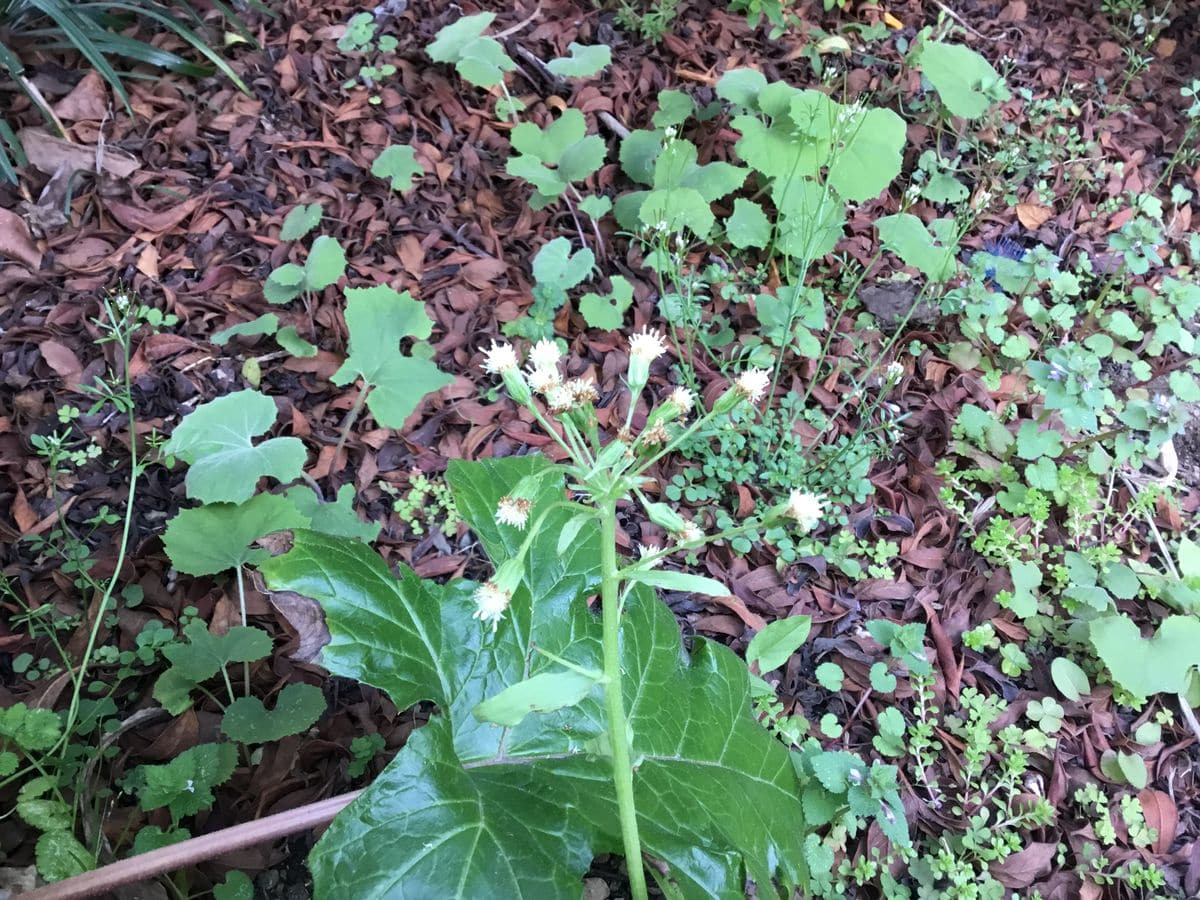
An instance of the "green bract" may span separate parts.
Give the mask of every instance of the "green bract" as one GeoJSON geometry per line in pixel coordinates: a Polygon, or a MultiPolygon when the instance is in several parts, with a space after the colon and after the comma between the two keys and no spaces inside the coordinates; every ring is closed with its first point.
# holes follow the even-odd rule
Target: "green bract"
{"type": "MultiPolygon", "coordinates": [[[[596,853],[619,851],[621,843],[600,689],[572,676],[568,693],[528,684],[540,675],[566,672],[558,658],[585,672],[600,669],[601,623],[585,604],[600,582],[598,532],[590,525],[560,553],[558,538],[576,512],[549,509],[563,494],[559,475],[530,479],[548,468],[539,457],[452,464],[447,476],[462,514],[494,560],[512,559],[523,533],[495,523],[497,502],[521,483],[532,489],[532,518],[547,515],[526,557],[522,580],[495,634],[474,619],[473,583],[423,581],[405,567],[395,578],[376,554],[358,543],[297,531],[292,551],[262,566],[270,589],[295,591],[320,601],[332,636],[321,660],[333,673],[362,680],[386,691],[398,708],[429,700],[440,709],[357,801],[340,814],[312,853],[317,897],[390,898],[402,882],[405,895],[456,898],[494,896],[578,899],[580,879],[596,853]],[[525,694],[505,711],[483,706],[485,717],[521,721],[510,728],[479,721],[480,704],[521,683],[525,694]],[[579,705],[536,712],[580,697],[579,705]]],[[[632,589],[621,621],[623,681],[635,761],[634,786],[643,848],[661,862],[673,897],[741,899],[747,875],[758,883],[760,896],[802,880],[804,820],[797,776],[787,751],[755,722],[750,712],[747,670],[729,650],[698,638],[689,657],[683,653],[674,617],[648,588],[632,589]]]]}

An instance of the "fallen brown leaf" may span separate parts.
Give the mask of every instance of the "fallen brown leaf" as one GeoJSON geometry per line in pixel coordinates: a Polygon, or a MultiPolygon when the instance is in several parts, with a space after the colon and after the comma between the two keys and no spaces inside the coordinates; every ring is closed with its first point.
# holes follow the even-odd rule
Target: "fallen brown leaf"
{"type": "Polygon", "coordinates": [[[1047,222],[1054,214],[1052,209],[1035,203],[1019,203],[1016,207],[1016,215],[1022,226],[1029,230],[1035,230],[1047,222]]]}
{"type": "Polygon", "coordinates": [[[1161,791],[1149,788],[1139,791],[1138,798],[1142,806],[1147,826],[1158,832],[1152,848],[1156,853],[1163,854],[1169,850],[1176,837],[1179,819],[1177,807],[1169,795],[1161,791]]]}
{"type": "Polygon", "coordinates": [[[0,208],[0,255],[17,261],[35,271],[41,267],[42,253],[34,243],[26,223],[16,213],[0,208]]]}
{"type": "Polygon", "coordinates": [[[38,346],[43,358],[53,371],[63,379],[67,387],[75,387],[84,367],[72,350],[61,342],[51,339],[40,342],[38,346]]]}
{"type": "Polygon", "coordinates": [[[989,864],[989,870],[994,878],[1006,887],[1014,889],[1024,889],[1049,872],[1052,861],[1057,852],[1057,844],[1034,842],[1023,849],[1001,861],[989,864]]]}
{"type": "Polygon", "coordinates": [[[104,119],[108,112],[108,101],[106,88],[102,78],[96,71],[90,71],[67,95],[54,106],[54,112],[62,121],[96,121],[104,119]]]}
{"type": "Polygon", "coordinates": [[[126,178],[142,166],[138,160],[124,151],[108,145],[101,150],[94,146],[85,146],[52,136],[41,128],[26,127],[18,132],[19,141],[30,163],[44,174],[53,175],[63,167],[71,171],[97,172],[97,162],[102,173],[118,178],[126,178]]]}

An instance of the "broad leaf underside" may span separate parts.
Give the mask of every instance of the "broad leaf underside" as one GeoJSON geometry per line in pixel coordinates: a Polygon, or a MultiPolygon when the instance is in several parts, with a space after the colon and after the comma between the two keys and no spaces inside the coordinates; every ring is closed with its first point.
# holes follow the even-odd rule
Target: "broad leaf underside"
{"type": "MultiPolygon", "coordinates": [[[[389,767],[332,825],[311,855],[317,898],[579,898],[582,878],[595,854],[621,851],[620,831],[604,734],[600,686],[574,708],[530,716],[512,729],[479,722],[470,713],[477,704],[526,677],[562,668],[531,649],[536,646],[585,667],[601,668],[600,623],[585,601],[598,585],[598,534],[586,527],[562,555],[555,544],[572,513],[566,509],[549,513],[545,540],[532,550],[527,578],[495,635],[473,618],[472,583],[435,585],[402,568],[399,578],[363,543],[298,531],[292,551],[263,566],[270,589],[296,591],[321,602],[332,638],[321,660],[332,672],[382,688],[400,708],[424,699],[436,703],[441,713],[414,734],[389,767]]],[[[789,754],[750,715],[746,667],[724,647],[699,639],[690,658],[684,654],[674,616],[649,590],[631,593],[622,623],[624,690],[634,737],[635,787],[644,850],[667,864],[668,875],[685,897],[744,897],[746,876],[756,880],[764,897],[772,879],[793,884],[802,874],[803,817],[789,754]]],[[[453,464],[448,477],[460,510],[494,561],[508,558],[525,534],[494,522],[496,503],[517,481],[547,465],[539,458],[453,464]]],[[[562,479],[546,478],[530,519],[562,496],[562,479]]]]}

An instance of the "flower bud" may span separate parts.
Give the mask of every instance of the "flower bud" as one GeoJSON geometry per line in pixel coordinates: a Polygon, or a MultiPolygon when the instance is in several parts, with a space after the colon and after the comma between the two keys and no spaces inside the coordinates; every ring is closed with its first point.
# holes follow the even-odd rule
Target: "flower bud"
{"type": "Polygon", "coordinates": [[[671,533],[681,532],[690,524],[680,514],[667,504],[663,503],[647,503],[644,508],[650,520],[656,525],[671,533]]]}
{"type": "Polygon", "coordinates": [[[513,368],[502,372],[503,381],[510,395],[516,402],[524,406],[530,405],[532,401],[532,393],[524,375],[519,369],[513,368]]]}

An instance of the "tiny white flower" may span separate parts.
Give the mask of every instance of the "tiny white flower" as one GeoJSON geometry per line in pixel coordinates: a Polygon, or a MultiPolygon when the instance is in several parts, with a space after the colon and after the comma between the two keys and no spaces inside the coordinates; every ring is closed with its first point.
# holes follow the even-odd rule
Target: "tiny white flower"
{"type": "Polygon", "coordinates": [[[557,370],[545,369],[534,369],[529,376],[529,384],[533,391],[545,395],[562,384],[561,378],[557,370]]]}
{"type": "Polygon", "coordinates": [[[599,401],[599,394],[594,383],[584,378],[575,378],[565,383],[565,388],[570,391],[576,404],[595,403],[599,401]]]}
{"type": "Polygon", "coordinates": [[[680,414],[685,417],[691,412],[694,407],[695,400],[694,396],[690,390],[681,386],[674,389],[669,397],[669,401],[680,410],[680,414]]]}
{"type": "Polygon", "coordinates": [[[526,526],[532,505],[529,499],[518,497],[505,496],[499,501],[495,517],[496,521],[501,524],[509,525],[518,529],[522,529],[526,526]]]}
{"type": "Polygon", "coordinates": [[[478,587],[474,593],[473,598],[477,608],[471,616],[491,625],[494,634],[512,598],[511,593],[500,588],[493,581],[488,581],[478,587]]]}
{"type": "MultiPolygon", "coordinates": [[[[639,559],[644,560],[657,554],[661,553],[662,548],[654,544],[646,545],[638,543],[637,547],[639,555],[639,559]]],[[[647,564],[650,568],[654,568],[660,565],[664,561],[660,558],[652,561],[647,564]]]]}
{"type": "Polygon", "coordinates": [[[519,362],[512,346],[499,344],[493,341],[490,349],[486,351],[483,366],[484,371],[490,374],[499,375],[519,369],[519,362]]]}
{"type": "Polygon", "coordinates": [[[664,131],[666,138],[668,142],[674,140],[677,134],[677,128],[674,126],[668,126],[664,131]]]}
{"type": "Polygon", "coordinates": [[[693,522],[687,522],[683,528],[678,532],[674,536],[678,544],[685,547],[699,544],[703,541],[705,536],[703,530],[693,522]]]}
{"type": "Polygon", "coordinates": [[[558,384],[545,391],[545,399],[552,413],[559,414],[566,412],[573,408],[576,403],[575,394],[568,385],[558,384]]]}
{"type": "Polygon", "coordinates": [[[630,354],[647,363],[652,362],[667,351],[667,346],[662,332],[656,329],[643,328],[641,332],[635,333],[630,340],[630,354]]]}
{"type": "Polygon", "coordinates": [[[562,357],[561,353],[555,341],[550,339],[541,339],[530,349],[529,363],[533,370],[544,370],[555,371],[562,357]]]}
{"type": "Polygon", "coordinates": [[[741,393],[752,403],[757,403],[766,392],[770,384],[770,373],[765,369],[751,368],[739,376],[735,382],[735,388],[741,393]]]}
{"type": "Polygon", "coordinates": [[[888,365],[886,372],[886,377],[888,381],[895,382],[899,381],[905,373],[904,366],[895,360],[888,365]]]}
{"type": "Polygon", "coordinates": [[[791,491],[784,514],[795,520],[803,531],[811,531],[818,525],[824,512],[823,499],[821,495],[809,493],[796,489],[791,491]]]}

